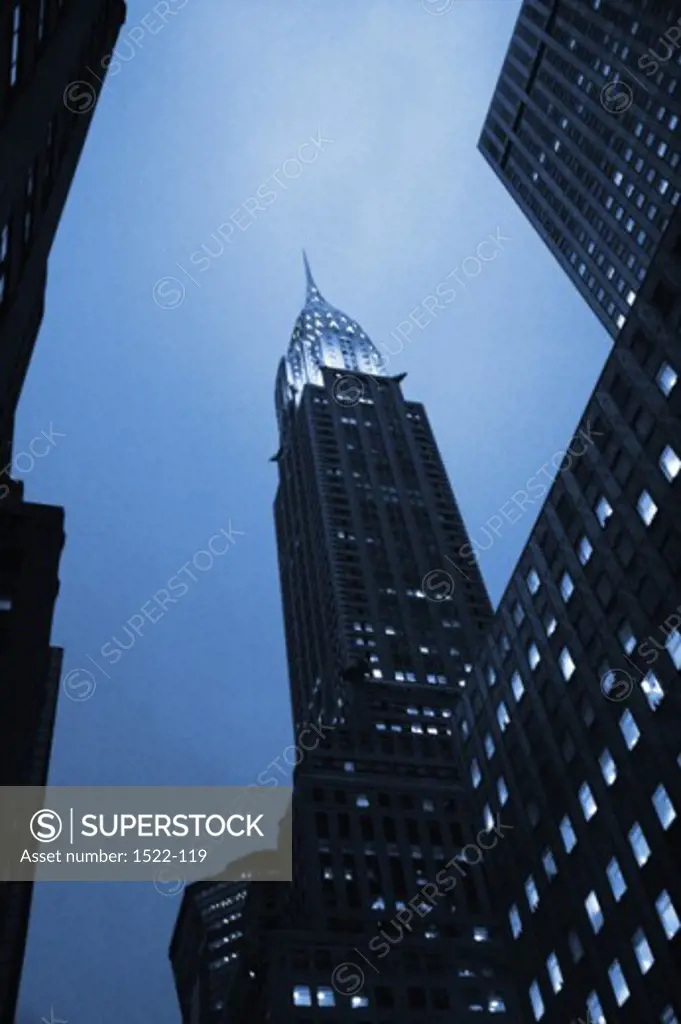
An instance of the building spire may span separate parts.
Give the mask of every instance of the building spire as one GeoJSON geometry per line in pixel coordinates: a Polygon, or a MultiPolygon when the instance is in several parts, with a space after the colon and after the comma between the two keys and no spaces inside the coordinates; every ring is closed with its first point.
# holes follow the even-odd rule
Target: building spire
{"type": "Polygon", "coordinates": [[[296,321],[286,355],[281,361],[277,375],[276,403],[280,432],[283,428],[285,410],[294,402],[299,402],[306,384],[322,386],[324,382],[323,368],[381,376],[384,370],[384,360],[358,323],[328,302],[320,293],[313,278],[306,252],[302,252],[306,281],[306,301],[296,321]]]}
{"type": "Polygon", "coordinates": [[[313,278],[306,252],[303,248],[303,257],[306,279],[306,302],[320,299],[321,297],[320,293],[313,278]]]}

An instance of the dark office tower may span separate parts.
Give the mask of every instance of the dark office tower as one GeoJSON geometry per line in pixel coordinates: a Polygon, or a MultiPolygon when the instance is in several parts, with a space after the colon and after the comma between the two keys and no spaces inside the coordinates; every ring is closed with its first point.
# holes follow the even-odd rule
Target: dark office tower
{"type": "MultiPolygon", "coordinates": [[[[467,711],[458,722],[470,779],[481,803],[515,827],[498,850],[490,882],[500,906],[505,903],[513,960],[529,1017],[545,1024],[566,1024],[570,1021],[675,1024],[681,1019],[681,488],[681,209],[674,216],[629,321],[616,342],[535,527],[502,600],[463,701],[467,711]]],[[[511,499],[520,514],[535,498],[520,490],[511,499]]]]}
{"type": "Polygon", "coordinates": [[[124,0],[5,0],[0,8],[0,469],[9,462],[14,414],[43,313],[47,259],[79,159],[104,74],[101,62],[113,47],[125,14],[124,0]]]}
{"type": "MultiPolygon", "coordinates": [[[[239,897],[236,884],[222,913],[205,908],[215,925],[185,910],[206,940],[198,961],[175,955],[179,991],[189,992],[207,976],[219,996],[200,1021],[351,1021],[355,1024],[432,1024],[480,1020],[480,1014],[505,1013],[506,1020],[518,1020],[485,888],[485,870],[506,838],[471,813],[470,784],[462,778],[451,721],[492,610],[476,566],[462,572],[454,563],[467,536],[422,404],[404,400],[398,381],[381,375],[381,357],[359,325],[321,298],[308,270],[307,300],[278,373],[276,395],[281,447],[276,457],[280,474],[275,513],[296,738],[293,826],[293,885],[271,887],[273,905],[266,904],[266,886],[254,885],[251,896],[239,897]]],[[[271,772],[264,771],[257,781],[272,785],[271,772]]],[[[182,935],[175,934],[174,950],[182,948],[182,935]]]]}
{"type": "Polygon", "coordinates": [[[681,194],[681,21],[681,5],[675,0],[524,0],[480,140],[479,149],[614,338],[625,323],[681,194]]]}
{"type": "MultiPolygon", "coordinates": [[[[21,485],[16,483],[0,504],[0,785],[41,785],[46,783],[61,664],[61,651],[50,646],[52,618],[59,585],[58,570],[64,539],[62,509],[22,502],[21,485]]],[[[0,884],[0,1024],[13,1024],[28,923],[32,886],[26,883],[0,884]]]]}
{"type": "MultiPolygon", "coordinates": [[[[102,63],[113,47],[125,14],[124,0],[6,0],[0,4],[0,785],[39,785],[46,780],[58,689],[60,653],[50,647],[51,620],[58,587],[58,564],[63,541],[63,510],[23,503],[21,486],[11,482],[12,440],[15,411],[43,314],[48,257],[87,133],[104,74],[102,63]]],[[[19,884],[0,887],[0,1024],[13,1024],[30,907],[31,886],[19,884]]]]}

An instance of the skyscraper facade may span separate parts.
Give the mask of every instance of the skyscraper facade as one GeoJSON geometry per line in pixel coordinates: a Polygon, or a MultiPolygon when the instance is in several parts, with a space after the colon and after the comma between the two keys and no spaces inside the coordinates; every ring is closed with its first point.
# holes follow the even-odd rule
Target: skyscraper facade
{"type": "Polygon", "coordinates": [[[187,894],[171,951],[185,1020],[234,1020],[246,1008],[252,1021],[352,1020],[358,1024],[433,1024],[500,1013],[518,1020],[498,929],[487,893],[486,875],[506,837],[503,818],[480,817],[472,808],[470,783],[462,775],[453,720],[492,610],[477,567],[456,563],[467,536],[422,404],[404,399],[398,380],[381,375],[382,359],[360,326],[322,298],[307,267],[307,298],[277,376],[276,401],[281,445],[276,457],[280,475],[275,512],[296,744],[293,829],[294,877],[293,885],[193,889],[187,894]]]}
{"type": "MultiPolygon", "coordinates": [[[[490,878],[494,905],[505,908],[507,934],[512,937],[511,962],[527,1017],[550,1024],[575,1020],[677,1023],[681,1018],[681,888],[678,865],[681,848],[681,447],[681,213],[675,212],[585,412],[527,545],[501,601],[463,698],[457,723],[480,812],[504,815],[513,829],[500,848],[490,878]]],[[[519,490],[510,499],[520,510],[534,498],[519,490]]]]}
{"type": "Polygon", "coordinates": [[[613,338],[622,330],[681,196],[681,4],[667,0],[524,0],[480,138],[479,149],[613,338]]]}
{"type": "MultiPolygon", "coordinates": [[[[12,449],[15,413],[43,315],[48,257],[76,169],[105,73],[105,59],[113,47],[125,15],[124,0],[7,0],[0,9],[0,785],[43,785],[46,780],[57,699],[61,653],[50,645],[51,622],[59,584],[58,566],[64,540],[63,509],[24,503],[22,485],[12,481],[13,456],[12,449]]],[[[31,904],[31,886],[27,884],[0,885],[0,1024],[13,1024],[31,904]]],[[[44,452],[44,438],[34,439],[44,452]]]]}
{"type": "Polygon", "coordinates": [[[75,172],[105,74],[102,63],[113,47],[126,13],[124,0],[12,0],[3,4],[0,14],[0,445],[1,467],[10,461],[14,414],[43,314],[48,256],[75,172]]]}
{"type": "MultiPolygon", "coordinates": [[[[61,508],[28,503],[22,500],[22,484],[12,484],[10,492],[0,502],[0,718],[0,785],[45,785],[58,695],[61,651],[51,646],[50,639],[54,607],[59,587],[59,562],[64,541],[63,512],[61,508]]],[[[32,885],[26,883],[0,884],[0,1024],[13,1024],[14,1020],[29,917],[32,885]]]]}

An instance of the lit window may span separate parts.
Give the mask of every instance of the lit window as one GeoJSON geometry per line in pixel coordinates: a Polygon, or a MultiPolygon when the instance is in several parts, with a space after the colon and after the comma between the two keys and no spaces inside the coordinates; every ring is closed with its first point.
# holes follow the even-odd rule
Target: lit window
{"type": "Polygon", "coordinates": [[[531,643],[528,649],[528,660],[531,670],[535,669],[539,663],[541,659],[540,654],[536,645],[537,644],[531,643]]]}
{"type": "Polygon", "coordinates": [[[318,987],[316,993],[318,1007],[335,1007],[335,998],[333,989],[328,987],[318,987]]]}
{"type": "Polygon", "coordinates": [[[479,926],[473,928],[473,940],[476,942],[483,942],[489,940],[489,934],[488,929],[484,927],[479,926]]]}
{"type": "Polygon", "coordinates": [[[633,936],[632,942],[641,973],[645,975],[654,963],[654,957],[650,946],[642,929],[638,929],[633,936]]]}
{"type": "Polygon", "coordinates": [[[655,711],[661,703],[664,697],[664,690],[654,672],[648,671],[640,683],[642,690],[651,710],[655,711]]]}
{"type": "Polygon", "coordinates": [[[681,927],[681,923],[675,908],[667,891],[665,889],[656,900],[655,905],[667,938],[670,939],[674,937],[681,927]]]}
{"type": "Polygon", "coordinates": [[[16,0],[13,12],[12,27],[11,55],[10,74],[10,85],[13,86],[17,83],[17,72],[19,52],[19,37],[21,22],[21,8],[20,3],[16,0]]]}
{"type": "Polygon", "coordinates": [[[586,536],[582,536],[578,544],[578,553],[579,559],[582,565],[586,565],[591,557],[593,550],[592,546],[589,540],[586,536]]]}
{"type": "Polygon", "coordinates": [[[621,898],[627,890],[626,882],[616,858],[612,858],[606,868],[606,872],[608,877],[615,901],[619,902],[621,898]]]}
{"type": "Polygon", "coordinates": [[[301,1006],[308,1007],[312,1006],[311,992],[308,986],[299,985],[294,987],[293,992],[293,1002],[294,1006],[301,1006]]]}
{"type": "Polygon", "coordinates": [[[637,510],[642,520],[646,526],[650,526],[654,519],[658,510],[657,506],[648,491],[644,490],[640,495],[637,502],[637,510]]]}
{"type": "Polygon", "coordinates": [[[516,701],[519,702],[524,692],[524,687],[522,679],[518,671],[514,671],[511,677],[511,683],[512,691],[516,701]]]}
{"type": "Polygon", "coordinates": [[[559,661],[563,677],[568,682],[574,673],[576,667],[568,649],[567,648],[563,648],[559,656],[559,661]]]}
{"type": "Polygon", "coordinates": [[[606,525],[608,520],[613,514],[613,509],[606,497],[602,496],[597,503],[595,511],[598,521],[603,529],[606,525]]]}
{"type": "Polygon", "coordinates": [[[344,771],[349,773],[354,772],[355,768],[354,762],[349,761],[344,763],[344,771]]]}
{"type": "Polygon", "coordinates": [[[529,876],[525,884],[525,889],[528,903],[531,913],[535,910],[539,904],[539,894],[533,876],[529,876]]]}
{"type": "Polygon", "coordinates": [[[595,892],[592,890],[587,897],[585,901],[585,906],[590,922],[595,933],[598,933],[603,926],[604,920],[603,914],[595,892]]]}
{"type": "Polygon", "coordinates": [[[535,1020],[539,1021],[543,1017],[545,1010],[544,1004],[537,981],[533,981],[529,989],[529,995],[535,1020]]]}
{"type": "Polygon", "coordinates": [[[611,786],[617,778],[617,770],[616,765],[607,747],[601,754],[599,758],[599,762],[604,780],[608,786],[611,786]]]}
{"type": "Polygon", "coordinates": [[[547,959],[546,963],[548,972],[554,992],[556,993],[560,992],[563,987],[563,978],[558,959],[555,953],[553,951],[547,959]]]}
{"type": "Polygon", "coordinates": [[[567,604],[574,590],[574,584],[570,575],[566,572],[564,572],[561,578],[560,585],[560,591],[563,599],[567,604]]]}
{"type": "Polygon", "coordinates": [[[351,1001],[351,1005],[352,1009],[361,1008],[365,1008],[369,1006],[369,1002],[367,996],[352,996],[351,1001]]]}
{"type": "Polygon", "coordinates": [[[636,638],[629,623],[627,621],[623,621],[618,630],[618,638],[625,653],[630,654],[635,650],[637,643],[636,638]]]}
{"type": "Polygon", "coordinates": [[[524,619],[525,615],[524,611],[520,603],[516,601],[513,611],[513,617],[515,624],[519,627],[522,623],[524,619]]]}
{"type": "Polygon", "coordinates": [[[676,669],[681,671],[681,634],[678,629],[673,629],[667,636],[665,643],[665,647],[676,669]]]}
{"type": "Polygon", "coordinates": [[[621,716],[619,724],[627,746],[629,750],[633,749],[637,743],[640,737],[640,731],[631,712],[627,709],[621,716]]]}
{"type": "Polygon", "coordinates": [[[671,482],[677,477],[681,468],[681,460],[672,447],[667,445],[661,454],[659,462],[660,466],[667,480],[671,482]]]}
{"type": "MultiPolygon", "coordinates": [[[[679,1021],[671,1005],[668,1004],[663,1010],[660,1016],[660,1024],[679,1024],[679,1021]]],[[[675,80],[671,81],[675,83],[675,80]]]]}
{"type": "Polygon", "coordinates": [[[433,800],[427,799],[423,799],[422,804],[423,810],[427,812],[433,812],[435,808],[433,800]]]}
{"type": "Polygon", "coordinates": [[[515,940],[522,932],[522,923],[517,905],[513,904],[510,909],[508,914],[512,935],[515,940]]]}
{"type": "Polygon", "coordinates": [[[507,786],[504,777],[501,775],[497,781],[497,789],[500,806],[504,806],[508,800],[508,795],[509,797],[507,786]]]}
{"type": "Polygon", "coordinates": [[[558,870],[556,862],[552,852],[547,847],[542,855],[542,862],[548,879],[550,880],[558,875],[558,870]]]}
{"type": "Polygon", "coordinates": [[[588,821],[594,816],[597,810],[597,806],[591,790],[588,783],[584,782],[579,789],[579,798],[583,811],[585,819],[588,821]]]}
{"type": "Polygon", "coordinates": [[[358,795],[356,798],[356,806],[358,807],[365,808],[369,806],[369,802],[368,798],[364,795],[358,795]]]}
{"type": "Polygon", "coordinates": [[[484,738],[484,747],[487,758],[490,759],[494,756],[495,750],[495,746],[494,741],[491,734],[487,733],[484,738]]]}
{"type": "Polygon", "coordinates": [[[663,829],[667,830],[677,817],[677,813],[664,785],[660,784],[653,794],[652,801],[663,829]]]}
{"type": "Polygon", "coordinates": [[[488,666],[486,674],[487,682],[488,685],[491,689],[496,683],[497,678],[495,670],[492,666],[488,666]]]}
{"type": "Polygon", "coordinates": [[[596,993],[592,991],[587,998],[587,1019],[590,1024],[606,1024],[606,1019],[600,1002],[596,993]]]}
{"type": "Polygon", "coordinates": [[[552,615],[548,615],[544,621],[546,636],[550,638],[556,630],[557,626],[557,622],[556,618],[552,615]]]}
{"type": "Polygon", "coordinates": [[[628,836],[635,858],[639,867],[645,866],[651,854],[650,848],[640,825],[636,822],[629,831],[628,836]]]}
{"type": "Polygon", "coordinates": [[[497,995],[491,995],[488,1000],[488,1010],[490,1014],[502,1013],[506,1013],[506,1007],[502,998],[497,995]]]}
{"type": "Polygon", "coordinates": [[[536,594],[541,585],[541,581],[535,569],[531,569],[527,577],[527,583],[528,589],[531,595],[536,594]]]}
{"type": "Polygon", "coordinates": [[[565,815],[561,821],[559,827],[566,852],[569,854],[575,846],[577,842],[577,838],[569,816],[565,815]]]}
{"type": "Polygon", "coordinates": [[[505,702],[501,701],[497,708],[497,721],[502,732],[504,732],[511,721],[505,702]]]}
{"type": "Polygon", "coordinates": [[[668,397],[676,384],[678,380],[678,375],[671,365],[667,362],[663,362],[656,376],[656,381],[663,394],[668,397]]]}
{"type": "Polygon", "coordinates": [[[622,970],[618,960],[616,960],[609,967],[608,972],[613,990],[618,1006],[622,1006],[626,1002],[630,995],[630,991],[628,987],[622,970]]]}

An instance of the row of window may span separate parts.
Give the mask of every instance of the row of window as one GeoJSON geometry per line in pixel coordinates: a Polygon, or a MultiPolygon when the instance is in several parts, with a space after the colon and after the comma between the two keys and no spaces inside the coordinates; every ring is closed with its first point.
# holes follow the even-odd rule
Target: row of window
{"type": "MultiPolygon", "coordinates": [[[[668,892],[664,889],[654,903],[667,939],[673,938],[681,927],[681,922],[668,892]]],[[[643,929],[638,928],[631,939],[633,949],[641,972],[644,976],[653,966],[655,959],[650,945],[643,929]]],[[[617,1005],[622,1007],[630,997],[630,991],[619,960],[615,959],[608,968],[608,974],[617,1005]]],[[[564,983],[563,976],[556,953],[552,952],[547,958],[546,963],[547,971],[553,991],[556,995],[562,990],[564,983]]],[[[592,890],[586,901],[587,912],[595,932],[599,931],[603,924],[603,914],[595,894],[592,890]]],[[[531,984],[529,991],[530,1000],[535,1018],[538,1022],[544,1016],[545,1008],[543,997],[538,981],[535,979],[531,984]]],[[[605,1023],[605,1017],[596,993],[592,991],[587,1000],[587,1007],[590,1015],[589,1020],[605,1023]]],[[[676,1021],[670,1007],[663,1014],[662,1020],[676,1021]]],[[[583,950],[577,938],[580,959],[583,954],[583,950]]],[[[574,956],[575,947],[573,942],[572,947],[574,956]]]]}

